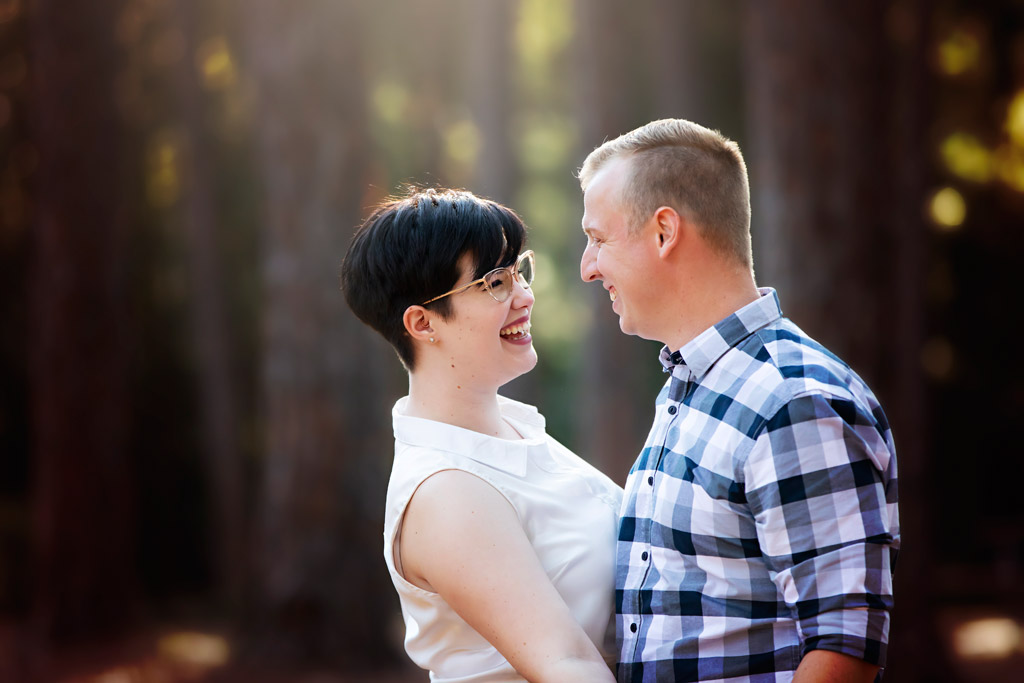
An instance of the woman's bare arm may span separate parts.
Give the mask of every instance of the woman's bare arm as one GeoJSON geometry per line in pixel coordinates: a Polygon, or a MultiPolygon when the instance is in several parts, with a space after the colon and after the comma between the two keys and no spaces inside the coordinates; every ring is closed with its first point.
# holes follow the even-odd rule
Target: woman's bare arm
{"type": "Polygon", "coordinates": [[[406,579],[421,587],[439,593],[463,619],[494,646],[522,676],[533,682],[614,682],[614,678],[594,644],[579,625],[546,574],[511,505],[497,490],[474,474],[448,469],[430,477],[417,489],[405,513],[399,551],[406,579]]]}

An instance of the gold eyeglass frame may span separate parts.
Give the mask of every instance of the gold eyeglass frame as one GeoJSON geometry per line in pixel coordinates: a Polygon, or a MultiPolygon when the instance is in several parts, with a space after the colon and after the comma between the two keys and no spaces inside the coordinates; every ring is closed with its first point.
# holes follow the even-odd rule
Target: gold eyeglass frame
{"type": "Polygon", "coordinates": [[[533,250],[526,250],[520,254],[513,265],[505,267],[493,269],[480,278],[464,285],[458,287],[420,304],[424,306],[445,297],[458,293],[483,282],[486,291],[496,301],[500,303],[507,300],[514,290],[516,280],[520,281],[526,289],[530,289],[533,277],[529,283],[519,279],[520,264],[527,258],[531,264],[531,271],[535,273],[536,266],[533,250]],[[488,282],[491,277],[500,271],[508,271],[512,278],[512,282],[508,295],[503,299],[498,299],[494,294],[488,282]]]}

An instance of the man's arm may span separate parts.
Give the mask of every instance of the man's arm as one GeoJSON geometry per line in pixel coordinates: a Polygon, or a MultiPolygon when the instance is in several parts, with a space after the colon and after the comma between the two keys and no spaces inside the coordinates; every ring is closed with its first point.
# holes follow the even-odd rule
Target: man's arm
{"type": "MultiPolygon", "coordinates": [[[[400,545],[401,560],[407,580],[438,593],[474,629],[489,641],[528,681],[615,683],[612,673],[547,576],[511,505],[496,489],[478,477],[462,471],[447,470],[430,477],[416,491],[405,514],[400,545]]],[[[593,591],[612,588],[594,586],[593,591]]]]}
{"type": "Polygon", "coordinates": [[[793,679],[793,683],[870,683],[875,680],[879,667],[875,665],[850,656],[826,650],[813,650],[803,657],[793,679]]]}
{"type": "MultiPolygon", "coordinates": [[[[872,416],[861,412],[851,401],[819,393],[796,396],[767,421],[745,465],[747,499],[756,520],[761,550],[782,598],[794,613],[807,656],[825,650],[876,666],[884,666],[892,598],[891,551],[895,521],[892,508],[895,489],[889,485],[890,453],[884,434],[877,429],[872,416]]],[[[815,655],[807,664],[806,674],[819,671],[828,663],[844,662],[825,655],[815,655]]]]}

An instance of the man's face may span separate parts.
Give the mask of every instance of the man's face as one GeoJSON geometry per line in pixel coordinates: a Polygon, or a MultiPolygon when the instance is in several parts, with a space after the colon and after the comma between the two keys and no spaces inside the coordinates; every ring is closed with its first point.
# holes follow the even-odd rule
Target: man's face
{"type": "Polygon", "coordinates": [[[630,215],[621,200],[623,188],[629,176],[629,160],[615,159],[604,165],[592,179],[584,194],[584,211],[582,226],[588,240],[581,259],[581,276],[585,283],[600,280],[610,296],[613,311],[619,315],[621,329],[624,333],[659,340],[656,332],[658,319],[657,284],[651,277],[651,269],[656,259],[655,238],[651,235],[650,226],[645,224],[635,234],[630,223],[630,215]]]}

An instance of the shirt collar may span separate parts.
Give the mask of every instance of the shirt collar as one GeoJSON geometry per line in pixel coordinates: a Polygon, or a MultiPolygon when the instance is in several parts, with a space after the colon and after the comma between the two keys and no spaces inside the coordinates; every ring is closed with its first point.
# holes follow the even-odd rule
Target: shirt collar
{"type": "Polygon", "coordinates": [[[501,414],[524,438],[520,440],[506,440],[433,420],[408,416],[405,412],[408,400],[408,395],[397,401],[392,411],[394,435],[397,441],[411,445],[449,452],[472,459],[485,465],[522,477],[526,475],[529,452],[531,447],[543,446],[545,442],[545,420],[535,407],[500,396],[498,398],[501,414]]]}
{"type": "Polygon", "coordinates": [[[671,372],[677,367],[686,366],[695,378],[700,378],[730,349],[756,331],[781,318],[782,314],[777,292],[771,288],[759,288],[759,298],[748,304],[700,334],[677,351],[671,353],[666,345],[662,348],[659,358],[666,372],[671,372]]]}

